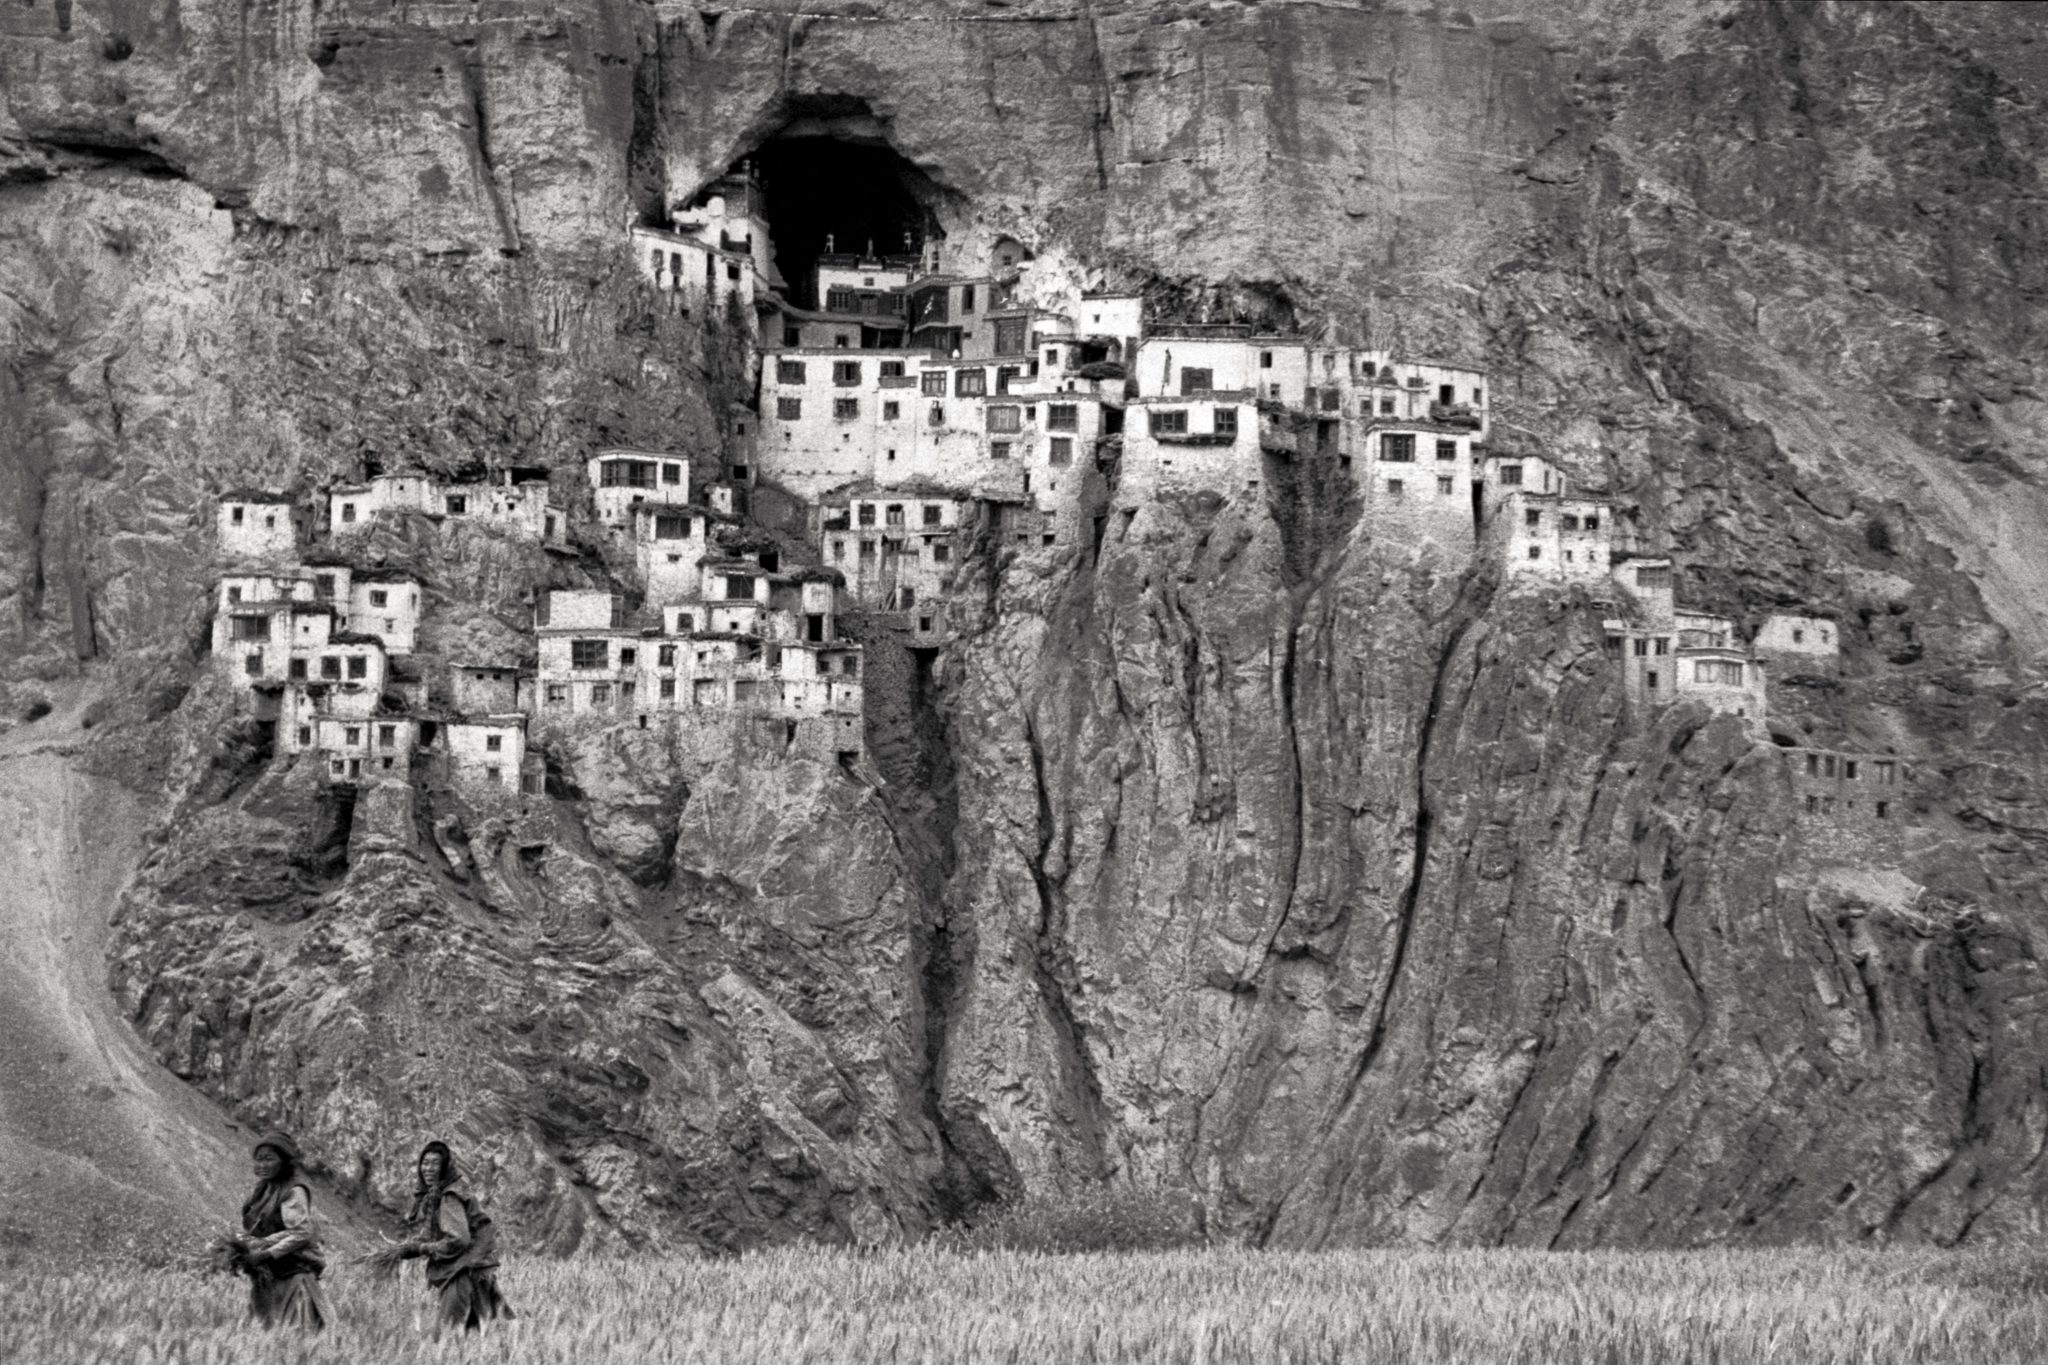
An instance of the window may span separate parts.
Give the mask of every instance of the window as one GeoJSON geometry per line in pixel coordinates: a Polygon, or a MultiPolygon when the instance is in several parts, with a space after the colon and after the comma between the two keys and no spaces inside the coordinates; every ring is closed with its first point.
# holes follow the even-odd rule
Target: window
{"type": "Polygon", "coordinates": [[[945,563],[950,561],[950,547],[945,541],[937,541],[932,544],[932,559],[934,563],[945,563]]]}
{"type": "Polygon", "coordinates": [[[1809,794],[1804,799],[1805,809],[1808,814],[1813,814],[1819,812],[1820,798],[1816,795],[1809,794]]]}
{"type": "Polygon", "coordinates": [[[295,680],[303,680],[307,678],[307,660],[303,658],[294,658],[288,662],[288,676],[295,680]]]}
{"type": "Polygon", "coordinates": [[[341,519],[344,523],[353,523],[357,518],[356,505],[351,502],[342,504],[341,519]]]}
{"type": "Polygon", "coordinates": [[[1209,393],[1213,391],[1213,369],[1184,367],[1182,371],[1180,393],[1185,396],[1209,393]]]}
{"type": "Polygon", "coordinates": [[[1669,653],[1670,637],[1656,637],[1653,642],[1653,654],[1662,656],[1669,653]]]}
{"type": "Polygon", "coordinates": [[[1333,413],[1339,412],[1341,407],[1341,394],[1339,390],[1332,388],[1321,390],[1319,398],[1319,407],[1321,411],[1333,413]]]}
{"type": "Polygon", "coordinates": [[[784,345],[792,347],[800,346],[802,340],[801,329],[797,327],[784,327],[784,345]]]}
{"type": "Polygon", "coordinates": [[[446,508],[448,515],[455,516],[467,515],[467,495],[450,495],[446,498],[446,508]]]}
{"type": "Polygon", "coordinates": [[[857,525],[864,527],[873,526],[876,522],[876,506],[871,503],[863,503],[858,505],[857,514],[857,525]]]}
{"type": "Polygon", "coordinates": [[[349,679],[354,680],[366,679],[368,658],[364,655],[349,655],[347,663],[347,674],[349,679]]]}
{"type": "Polygon", "coordinates": [[[902,504],[890,504],[885,508],[884,523],[888,528],[902,528],[905,523],[904,508],[902,504]]]}
{"type": "Polygon", "coordinates": [[[1184,409],[1162,409],[1157,408],[1149,410],[1149,431],[1154,435],[1167,434],[1185,434],[1188,430],[1188,412],[1184,409]]]}
{"type": "Polygon", "coordinates": [[[790,421],[800,420],[802,413],[802,404],[801,399],[793,397],[778,397],[777,402],[777,416],[779,420],[790,421]]]}
{"type": "Polygon", "coordinates": [[[1458,457],[1458,450],[1457,443],[1453,440],[1437,440],[1436,445],[1436,457],[1438,461],[1455,461],[1458,457]]]}
{"type": "Polygon", "coordinates": [[[348,746],[358,746],[361,742],[361,728],[356,726],[346,726],[344,730],[344,744],[348,746]]]}
{"type": "Polygon", "coordinates": [[[882,410],[882,418],[886,421],[895,421],[900,419],[900,403],[896,401],[888,401],[883,403],[882,410]]]}
{"type": "Polygon", "coordinates": [[[622,459],[606,461],[601,466],[600,486],[609,487],[623,487],[654,488],[656,480],[656,462],[652,460],[639,460],[622,459]]]}
{"type": "Polygon", "coordinates": [[[966,368],[956,371],[955,390],[956,396],[983,396],[986,392],[986,371],[978,368],[966,368]]]}
{"type": "Polygon", "coordinates": [[[976,287],[970,284],[962,287],[961,294],[961,311],[965,313],[974,311],[976,304],[976,287]]]}
{"type": "Polygon", "coordinates": [[[627,646],[621,648],[619,655],[619,663],[622,668],[631,667],[637,663],[637,647],[627,646]]]}
{"type": "Polygon", "coordinates": [[[862,366],[860,361],[834,361],[833,366],[833,384],[840,387],[859,386],[862,376],[862,366]]]}
{"type": "Polygon", "coordinates": [[[1405,495],[1405,481],[1398,479],[1389,479],[1386,485],[1388,496],[1398,498],[1405,495]]]}
{"type": "Polygon", "coordinates": [[[848,420],[857,418],[859,414],[859,400],[852,398],[834,399],[833,408],[833,415],[836,420],[848,420]]]}
{"type": "Polygon", "coordinates": [[[1822,765],[1823,776],[1834,777],[1836,773],[1836,758],[1832,755],[1824,755],[1822,765]]]}
{"type": "Polygon", "coordinates": [[[683,466],[678,462],[664,462],[662,466],[662,481],[664,485],[680,485],[683,480],[683,466]]]}
{"type": "Polygon", "coordinates": [[[245,509],[239,506],[231,507],[230,521],[233,526],[243,526],[245,519],[245,509]]]}
{"type": "Polygon", "coordinates": [[[1561,530],[1569,532],[1576,532],[1579,528],[1579,520],[1575,514],[1561,514],[1561,530]]]}
{"type": "Polygon", "coordinates": [[[1527,558],[1532,561],[1541,559],[1541,547],[1532,545],[1527,548],[1527,558]]]}
{"type": "Polygon", "coordinates": [[[875,543],[872,539],[864,538],[859,543],[858,557],[861,564],[865,566],[873,564],[875,557],[875,543]]]}
{"type": "Polygon", "coordinates": [[[986,409],[987,429],[992,432],[1007,433],[1016,433],[1021,430],[1019,409],[1013,405],[991,405],[986,409]]]}
{"type": "Polygon", "coordinates": [[[1654,690],[1659,686],[1659,676],[1656,670],[1647,671],[1646,678],[1646,685],[1649,689],[1654,690]]]}
{"type": "Polygon", "coordinates": [[[1076,431],[1078,427],[1078,404],[1048,403],[1046,425],[1049,431],[1076,431]]]}
{"type": "Polygon", "coordinates": [[[1500,481],[1503,486],[1516,487],[1521,486],[1522,482],[1523,468],[1520,464],[1503,464],[1500,468],[1500,481]]]}
{"type": "Polygon", "coordinates": [[[1448,384],[1439,385],[1438,402],[1443,405],[1448,406],[1454,404],[1454,390],[1452,385],[1448,384]]]}
{"type": "Polygon", "coordinates": [[[1380,457],[1382,461],[1393,462],[1413,462],[1415,458],[1415,436],[1411,433],[1386,433],[1380,437],[1380,457]]]}
{"type": "Polygon", "coordinates": [[[945,423],[945,411],[943,405],[939,403],[929,404],[928,413],[928,425],[935,427],[943,427],[945,423]]]}
{"type": "Polygon", "coordinates": [[[857,297],[854,290],[845,286],[830,286],[827,293],[826,310],[830,312],[848,313],[858,311],[857,297]]]}
{"type": "Polygon", "coordinates": [[[268,640],[269,622],[267,617],[259,615],[238,615],[231,618],[232,624],[232,639],[241,642],[268,640]]]}
{"type": "Polygon", "coordinates": [[[609,648],[607,640],[575,640],[571,642],[571,667],[578,669],[606,668],[609,661],[609,648]]]}
{"type": "Polygon", "coordinates": [[[1472,402],[1475,406],[1483,404],[1483,390],[1476,386],[1473,390],[1472,402]]]}
{"type": "Polygon", "coordinates": [[[1875,815],[1877,819],[1884,820],[1889,818],[1889,800],[1877,800],[1875,804],[1875,815]]]}
{"type": "Polygon", "coordinates": [[[396,746],[396,726],[389,724],[379,724],[378,729],[378,746],[384,748],[391,748],[396,746]]]}
{"type": "Polygon", "coordinates": [[[591,702],[593,706],[608,706],[612,700],[612,685],[608,682],[598,682],[591,685],[591,702]]]}
{"type": "Polygon", "coordinates": [[[925,504],[922,508],[922,525],[929,527],[939,526],[942,522],[943,508],[936,504],[925,504]]]}
{"type": "Polygon", "coordinates": [[[297,743],[302,748],[311,746],[313,733],[311,726],[300,726],[297,730],[297,743]]]}
{"type": "Polygon", "coordinates": [[[1879,760],[1874,763],[1874,780],[1881,784],[1890,785],[1896,783],[1896,766],[1893,760],[1879,760]]]}
{"type": "Polygon", "coordinates": [[[1437,490],[1440,495],[1451,495],[1454,490],[1454,479],[1450,476],[1439,476],[1437,480],[1437,490]]]}
{"type": "Polygon", "coordinates": [[[725,574],[726,596],[728,600],[739,600],[752,601],[755,596],[755,580],[750,575],[740,574],[725,574]]]}
{"type": "Polygon", "coordinates": [[[1273,368],[1274,358],[1274,352],[1267,350],[1260,353],[1259,365],[1261,369],[1269,369],[1273,368]]]}
{"type": "MultiPolygon", "coordinates": [[[[1648,639],[1638,638],[1632,642],[1633,648],[1632,652],[1635,657],[1645,657],[1648,652],[1648,639]]],[[[1812,762],[1811,756],[1809,757],[1809,766],[1812,762]]]]}
{"type": "Polygon", "coordinates": [[[1817,776],[1819,768],[1819,759],[1817,754],[1808,753],[1805,757],[1805,768],[1807,776],[1817,776]]]}
{"type": "Polygon", "coordinates": [[[676,696],[676,680],[672,677],[665,677],[659,680],[659,696],[661,700],[668,701],[674,700],[676,696]]]}
{"type": "Polygon", "coordinates": [[[263,655],[258,652],[246,654],[244,663],[245,673],[250,676],[260,676],[263,670],[263,655]]]}
{"type": "Polygon", "coordinates": [[[1587,532],[1598,532],[1600,523],[1597,515],[1586,515],[1583,519],[1583,529],[1587,532]]]}
{"type": "Polygon", "coordinates": [[[1217,407],[1213,413],[1213,430],[1214,434],[1235,437],[1238,431],[1238,410],[1234,407],[1217,407]]]}
{"type": "Polygon", "coordinates": [[[1857,780],[1859,765],[1857,760],[1846,758],[1843,762],[1843,777],[1848,780],[1857,780]]]}
{"type": "Polygon", "coordinates": [[[1005,460],[1011,458],[1014,443],[1007,441],[992,441],[991,446],[991,458],[999,460],[1005,460]]]}
{"type": "Polygon", "coordinates": [[[1026,352],[1028,343],[1027,329],[1027,318],[1003,318],[995,321],[994,352],[998,356],[1021,355],[1026,352]]]}
{"type": "Polygon", "coordinates": [[[1391,416],[1395,414],[1395,400],[1390,396],[1380,398],[1379,407],[1379,414],[1385,416],[1391,416]]]}
{"type": "Polygon", "coordinates": [[[388,590],[373,589],[368,592],[369,603],[372,608],[385,608],[388,604],[388,590]]]}
{"type": "Polygon", "coordinates": [[[564,684],[552,683],[546,686],[545,705],[550,708],[560,707],[567,704],[567,689],[564,684]]]}
{"type": "Polygon", "coordinates": [[[1073,441],[1070,437],[1052,437],[1049,443],[1048,463],[1053,466],[1066,466],[1071,464],[1073,441]]]}
{"type": "Polygon", "coordinates": [[[944,371],[931,371],[920,374],[921,393],[926,396],[943,397],[946,391],[946,376],[944,371]]]}

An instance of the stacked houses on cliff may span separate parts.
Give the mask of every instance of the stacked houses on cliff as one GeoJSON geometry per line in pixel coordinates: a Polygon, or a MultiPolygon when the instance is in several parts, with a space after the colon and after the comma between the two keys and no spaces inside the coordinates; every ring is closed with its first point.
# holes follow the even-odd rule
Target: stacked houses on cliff
{"type": "MultiPolygon", "coordinates": [[[[544,468],[499,468],[452,479],[384,472],[333,487],[310,509],[277,493],[245,489],[222,498],[214,653],[275,726],[280,754],[318,753],[333,781],[406,773],[425,755],[465,784],[517,791],[539,780],[528,742],[589,726],[669,727],[698,746],[748,742],[842,763],[862,754],[863,650],[839,632],[845,608],[879,616],[925,647],[949,638],[967,560],[1072,546],[1114,513],[1190,494],[1259,497],[1310,469],[1356,499],[1369,536],[1459,565],[1484,561],[1512,587],[1578,586],[1610,605],[1606,644],[1629,704],[1646,712],[1683,700],[1734,716],[1762,733],[1768,666],[1821,675],[1834,669],[1839,637],[1825,617],[1773,615],[1745,642],[1733,621],[1683,606],[1669,560],[1640,553],[1630,515],[1544,456],[1495,445],[1485,375],[1457,364],[1224,324],[1152,321],[1140,296],[1033,280],[1024,248],[1005,238],[976,269],[947,268],[935,250],[823,252],[804,281],[814,306],[794,304],[774,258],[760,189],[744,170],[716,182],[665,226],[632,229],[632,249],[646,280],[678,309],[735,322],[757,393],[733,414],[725,474],[697,495],[685,454],[599,449],[567,496],[544,468]],[[427,603],[424,584],[362,563],[349,550],[355,533],[400,514],[487,526],[565,557],[606,556],[616,586],[543,591],[534,603],[532,663],[433,660],[430,680],[413,657],[427,603]],[[784,563],[786,547],[747,519],[758,486],[797,506],[810,563],[784,563]]],[[[1813,770],[1795,773],[1816,817],[1848,799],[1816,785],[1896,770],[1891,760],[1816,753],[1813,770]]],[[[1894,798],[1862,803],[1883,820],[1894,798]]]]}

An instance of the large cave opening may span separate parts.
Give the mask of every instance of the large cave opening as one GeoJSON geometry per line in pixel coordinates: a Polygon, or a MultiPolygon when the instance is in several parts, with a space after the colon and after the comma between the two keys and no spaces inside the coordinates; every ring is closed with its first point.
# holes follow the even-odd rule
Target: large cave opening
{"type": "Polygon", "coordinates": [[[836,252],[886,257],[923,256],[927,244],[943,237],[938,211],[946,191],[890,144],[867,116],[796,119],[754,149],[750,157],[760,191],[776,265],[784,278],[789,299],[801,307],[816,308],[815,273],[819,257],[836,252]]]}

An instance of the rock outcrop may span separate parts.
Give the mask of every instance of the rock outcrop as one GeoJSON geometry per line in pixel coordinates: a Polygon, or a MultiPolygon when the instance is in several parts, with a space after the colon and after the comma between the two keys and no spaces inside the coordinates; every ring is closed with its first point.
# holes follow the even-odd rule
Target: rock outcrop
{"type": "MultiPolygon", "coordinates": [[[[555,1247],[909,1236],[981,1200],[1107,1178],[1191,1185],[1228,1233],[1289,1244],[1366,1240],[1637,1244],[1820,1237],[1954,1240],[2034,1230],[2044,1210],[2039,958],[2043,935],[2044,406],[2034,360],[2041,313],[2042,20],[2027,7],[1974,4],[1427,6],[871,3],[450,8],[135,6],[35,0],[0,18],[0,512],[14,528],[0,573],[0,709],[14,715],[83,674],[120,680],[86,763],[161,797],[157,848],[121,912],[116,994],[166,1064],[244,1117],[290,1121],[369,1202],[394,1203],[421,1133],[447,1130],[473,1148],[520,1237],[555,1247]],[[1366,536],[1333,473],[1274,483],[1269,502],[1192,498],[1106,518],[1098,542],[981,563],[982,618],[892,703],[869,687],[875,773],[682,752],[639,733],[579,740],[553,752],[553,800],[517,814],[469,809],[429,783],[342,800],[267,760],[200,685],[211,493],[243,482],[309,486],[373,456],[447,469],[480,455],[565,466],[615,440],[718,454],[732,347],[637,288],[623,225],[792,132],[885,141],[919,172],[951,243],[998,234],[1186,311],[1227,308],[1486,363],[1501,436],[1549,450],[1627,504],[1699,605],[1746,621],[1800,603],[1839,615],[1842,672],[1772,689],[1778,740],[1900,754],[1917,776],[1897,831],[1874,853],[1807,822],[1777,748],[1694,712],[1627,716],[1591,600],[1524,590],[1366,536]]],[[[446,607],[448,649],[504,644],[523,594],[568,571],[427,536],[405,545],[446,607]]]]}

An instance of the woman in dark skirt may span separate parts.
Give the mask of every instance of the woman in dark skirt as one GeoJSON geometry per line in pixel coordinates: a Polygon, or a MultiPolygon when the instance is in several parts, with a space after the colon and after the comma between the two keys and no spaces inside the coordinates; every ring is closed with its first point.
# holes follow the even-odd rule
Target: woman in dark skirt
{"type": "Polygon", "coordinates": [[[299,1180],[300,1155],[293,1141],[280,1131],[266,1134],[253,1149],[253,1167],[259,1183],[241,1210],[242,1234],[229,1234],[221,1244],[232,1267],[250,1278],[251,1317],[266,1328],[281,1325],[317,1332],[333,1319],[318,1278],[326,1265],[317,1245],[309,1188],[299,1180]]]}
{"type": "Polygon", "coordinates": [[[493,1222],[473,1197],[456,1187],[462,1178],[447,1144],[435,1139],[422,1148],[417,1164],[415,1198],[407,1220],[411,1237],[397,1250],[403,1258],[424,1257],[427,1284],[438,1293],[440,1327],[478,1332],[485,1321],[515,1316],[498,1289],[494,1272],[498,1265],[493,1222]]]}

